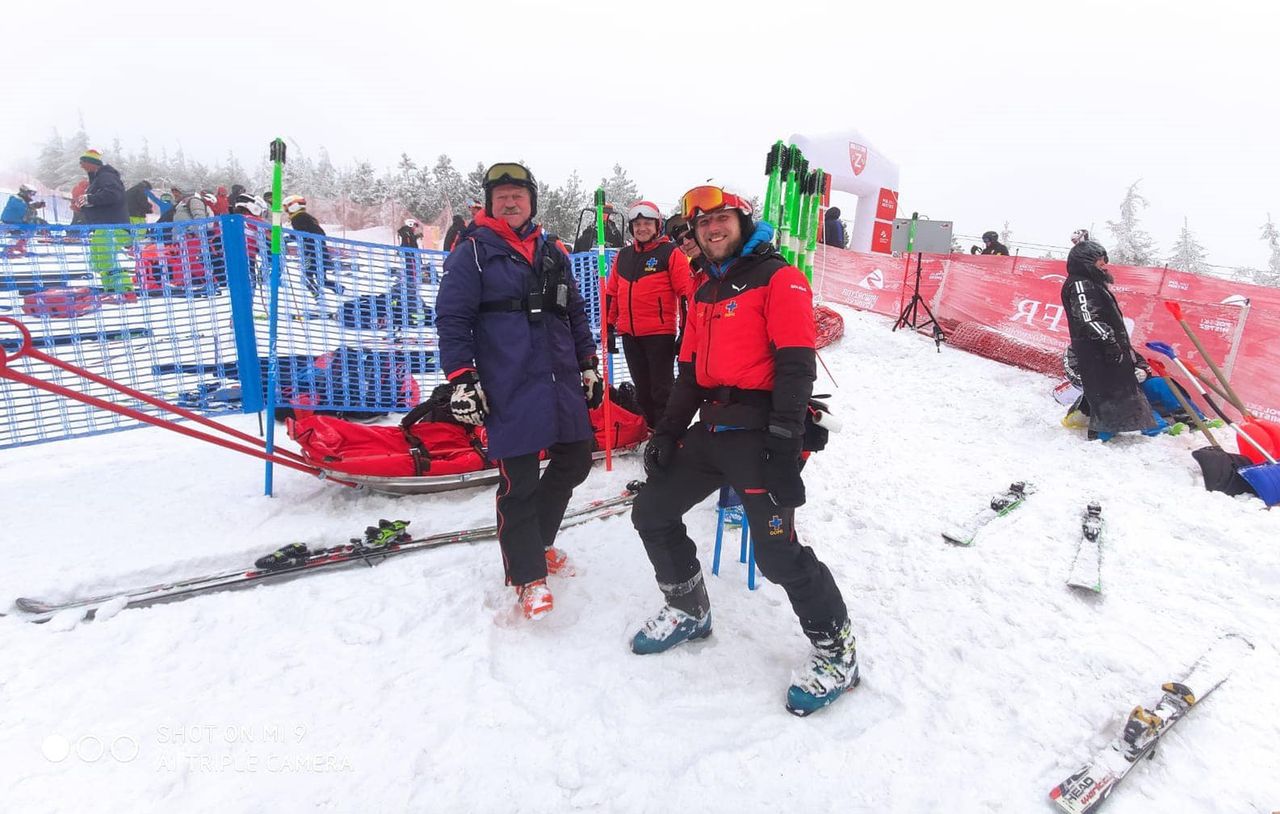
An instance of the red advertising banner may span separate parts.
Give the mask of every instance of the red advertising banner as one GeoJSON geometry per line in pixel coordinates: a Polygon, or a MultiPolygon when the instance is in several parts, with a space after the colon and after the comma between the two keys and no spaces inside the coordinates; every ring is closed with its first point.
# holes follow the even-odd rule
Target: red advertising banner
{"type": "Polygon", "coordinates": [[[877,221],[873,224],[872,241],[871,248],[873,252],[883,254],[889,254],[891,251],[892,235],[892,223],[877,221]]]}
{"type": "MultiPolygon", "coordinates": [[[[1143,343],[1154,340],[1173,344],[1180,356],[1209,373],[1198,352],[1165,307],[1165,300],[1181,300],[1184,315],[1214,360],[1225,369],[1248,407],[1261,416],[1280,421],[1280,305],[1280,289],[1271,288],[1149,267],[1108,266],[1117,280],[1112,289],[1130,326],[1133,343],[1139,351],[1151,355],[1143,343]]],[[[1067,346],[1070,336],[1061,304],[1061,287],[1066,278],[1063,260],[962,255],[923,255],[921,292],[937,317],[948,329],[961,326],[982,330],[982,352],[1000,360],[1041,369],[1067,346]]],[[[915,260],[831,249],[819,255],[815,275],[817,291],[828,300],[896,318],[914,286],[915,260]]]]}
{"type": "Polygon", "coordinates": [[[896,191],[881,187],[879,191],[875,219],[883,221],[891,221],[895,218],[897,213],[898,194],[896,191]]]}
{"type": "MultiPolygon", "coordinates": [[[[829,247],[819,251],[815,264],[815,288],[829,301],[897,318],[906,299],[903,287],[906,258],[896,258],[886,254],[867,254],[829,247]]],[[[945,259],[925,254],[922,266],[921,292],[926,301],[931,300],[939,287],[944,273],[945,259]]],[[[907,288],[908,294],[914,287],[915,261],[912,257],[907,288]]]]}

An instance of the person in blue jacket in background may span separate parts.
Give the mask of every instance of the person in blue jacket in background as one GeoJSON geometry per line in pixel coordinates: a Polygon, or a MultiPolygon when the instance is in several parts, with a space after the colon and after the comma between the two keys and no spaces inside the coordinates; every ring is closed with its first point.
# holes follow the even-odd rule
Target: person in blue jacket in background
{"type": "Polygon", "coordinates": [[[44,202],[34,202],[36,191],[23,183],[16,194],[11,195],[0,215],[0,222],[9,225],[18,225],[44,222],[35,215],[37,210],[44,207],[44,202]]]}
{"type": "Polygon", "coordinates": [[[602,402],[603,388],[587,315],[564,246],[535,223],[538,186],[531,171],[519,163],[497,163],[488,169],[484,177],[485,208],[461,235],[445,262],[435,310],[442,370],[454,385],[450,410],[459,422],[486,426],[489,457],[498,462],[497,525],[507,584],[515,587],[523,616],[534,620],[553,610],[553,598],[546,582],[547,573],[572,574],[566,555],[553,545],[573,489],[585,479],[591,466],[594,437],[587,409],[602,402]],[[550,463],[539,478],[539,456],[545,449],[550,463]]]}

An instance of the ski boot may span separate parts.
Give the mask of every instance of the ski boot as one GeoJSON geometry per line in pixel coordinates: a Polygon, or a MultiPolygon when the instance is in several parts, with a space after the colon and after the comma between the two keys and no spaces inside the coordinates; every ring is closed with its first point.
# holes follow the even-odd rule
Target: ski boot
{"type": "Polygon", "coordinates": [[[684,642],[707,638],[711,633],[711,619],[708,598],[701,570],[686,582],[676,585],[659,585],[668,601],[657,614],[647,620],[632,639],[632,651],[639,655],[653,654],[664,652],[684,642]]]}
{"type": "Polygon", "coordinates": [[[381,518],[378,525],[367,527],[363,539],[352,537],[352,544],[364,549],[376,549],[385,547],[395,543],[407,542],[411,537],[406,530],[410,521],[399,520],[391,521],[381,518]]]}
{"type": "Polygon", "coordinates": [[[557,575],[565,577],[571,577],[576,575],[576,571],[566,552],[554,546],[545,548],[545,557],[548,575],[557,575]]]}
{"type": "Polygon", "coordinates": [[[856,655],[856,641],[849,621],[845,620],[834,633],[827,631],[805,631],[812,643],[813,649],[803,670],[796,678],[788,691],[786,706],[788,711],[799,717],[805,717],[835,702],[840,696],[860,684],[860,678],[856,655]]]}
{"type": "Polygon", "coordinates": [[[291,543],[267,555],[258,558],[254,564],[257,569],[273,571],[296,567],[305,564],[310,556],[310,551],[305,543],[291,543]]]}
{"type": "Polygon", "coordinates": [[[524,585],[515,586],[517,600],[526,619],[531,620],[537,620],[550,613],[554,606],[554,598],[544,578],[524,585]]]}

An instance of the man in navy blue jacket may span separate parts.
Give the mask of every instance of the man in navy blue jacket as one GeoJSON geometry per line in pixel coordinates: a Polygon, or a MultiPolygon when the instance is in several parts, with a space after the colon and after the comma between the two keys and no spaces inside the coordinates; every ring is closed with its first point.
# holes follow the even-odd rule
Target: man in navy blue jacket
{"type": "Polygon", "coordinates": [[[535,620],[552,610],[553,600],[545,579],[549,573],[570,573],[567,557],[553,544],[573,489],[584,480],[591,466],[593,435],[587,408],[601,403],[603,391],[587,316],[562,243],[546,236],[536,222],[537,182],[527,168],[517,163],[498,163],[489,168],[484,179],[485,209],[461,235],[445,262],[435,310],[442,370],[454,385],[450,410],[460,422],[486,426],[489,458],[498,460],[497,524],[507,583],[515,587],[524,616],[535,620]],[[539,478],[539,454],[546,449],[550,464],[539,478]]]}

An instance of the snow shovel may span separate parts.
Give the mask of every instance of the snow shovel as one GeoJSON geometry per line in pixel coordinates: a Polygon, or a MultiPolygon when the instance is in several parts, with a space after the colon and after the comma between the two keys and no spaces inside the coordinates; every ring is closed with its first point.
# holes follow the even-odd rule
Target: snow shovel
{"type": "Polygon", "coordinates": [[[1170,378],[1164,365],[1157,359],[1153,359],[1148,361],[1158,377],[1164,381],[1176,399],[1182,410],[1188,415],[1195,426],[1205,437],[1213,447],[1221,447],[1209,430],[1207,426],[1201,418],[1199,413],[1184,397],[1179,386],[1170,378]]]}
{"type": "Polygon", "coordinates": [[[1221,410],[1196,377],[1194,377],[1178,357],[1171,345],[1161,342],[1146,342],[1147,347],[1170,358],[1177,365],[1196,388],[1202,398],[1223,421],[1236,432],[1238,436],[1256,449],[1263,455],[1268,463],[1242,467],[1238,472],[1254,490],[1257,495],[1270,507],[1280,502],[1280,466],[1272,455],[1250,436],[1246,433],[1221,410]]]}
{"type": "MultiPolygon", "coordinates": [[[[1223,372],[1208,353],[1183,315],[1181,304],[1173,301],[1166,301],[1165,306],[1174,317],[1192,342],[1221,385],[1221,390],[1225,392],[1224,396],[1241,414],[1246,419],[1246,425],[1255,423],[1266,439],[1280,439],[1280,424],[1260,419],[1248,411],[1242,400],[1234,390],[1223,372]]],[[[1202,375],[1188,365],[1194,375],[1217,392],[1220,392],[1202,375]]]]}

